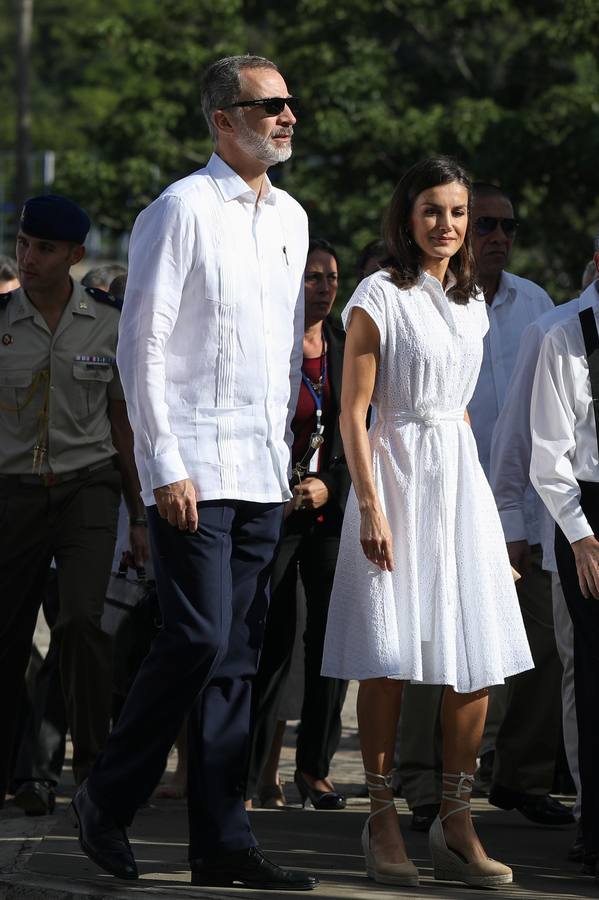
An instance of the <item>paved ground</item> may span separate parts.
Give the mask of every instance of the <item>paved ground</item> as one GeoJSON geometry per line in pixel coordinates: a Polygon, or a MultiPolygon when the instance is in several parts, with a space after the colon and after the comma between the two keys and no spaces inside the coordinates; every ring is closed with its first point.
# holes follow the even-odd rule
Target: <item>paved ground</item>
{"type": "MultiPolygon", "coordinates": [[[[272,899],[273,894],[245,890],[192,888],[186,862],[186,813],[183,801],[157,801],[139,813],[130,834],[141,873],[141,880],[132,884],[118,881],[100,872],[81,852],[65,811],[71,789],[66,777],[56,816],[39,819],[22,817],[10,806],[0,813],[0,898],[49,900],[152,897],[167,899],[184,897],[237,898],[245,896],[272,899]]],[[[409,815],[403,801],[399,801],[408,848],[422,875],[420,888],[385,888],[366,879],[359,841],[368,801],[352,796],[345,811],[329,813],[301,810],[294,785],[287,788],[289,808],[282,811],[256,811],[252,814],[254,827],[264,847],[276,862],[319,872],[322,886],[313,898],[368,900],[398,898],[473,898],[473,889],[455,884],[443,884],[433,881],[426,836],[409,831],[409,815]]],[[[599,896],[599,887],[590,879],[577,874],[578,866],[564,860],[574,836],[573,828],[550,829],[533,826],[517,813],[499,812],[481,798],[473,800],[477,826],[489,853],[514,867],[516,883],[508,889],[494,892],[495,898],[559,898],[565,900],[599,896]]],[[[362,776],[354,715],[355,691],[353,684],[346,705],[342,743],[334,762],[333,776],[339,787],[349,795],[358,793],[362,776]]],[[[284,778],[293,782],[293,729],[289,727],[282,769],[284,778]]]]}

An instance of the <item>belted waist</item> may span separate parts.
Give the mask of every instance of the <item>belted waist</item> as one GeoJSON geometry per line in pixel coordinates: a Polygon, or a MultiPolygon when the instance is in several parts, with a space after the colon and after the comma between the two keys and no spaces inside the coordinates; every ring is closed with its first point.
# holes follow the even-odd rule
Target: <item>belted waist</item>
{"type": "Polygon", "coordinates": [[[400,424],[411,423],[421,424],[426,427],[435,427],[447,421],[457,421],[464,420],[464,416],[465,412],[464,408],[449,410],[443,410],[431,408],[423,410],[377,410],[376,424],[383,422],[387,422],[400,424]]]}
{"type": "Polygon", "coordinates": [[[37,485],[45,487],[50,487],[76,479],[86,478],[93,473],[99,472],[105,469],[112,469],[116,468],[116,462],[113,456],[109,461],[105,460],[79,469],[64,473],[56,474],[51,472],[39,474],[0,474],[0,479],[16,481],[20,483],[37,485]]]}

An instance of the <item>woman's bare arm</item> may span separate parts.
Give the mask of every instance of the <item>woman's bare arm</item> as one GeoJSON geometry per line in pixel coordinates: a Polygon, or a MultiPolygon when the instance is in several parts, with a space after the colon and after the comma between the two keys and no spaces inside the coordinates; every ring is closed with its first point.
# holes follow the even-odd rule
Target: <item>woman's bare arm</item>
{"type": "Polygon", "coordinates": [[[377,493],[373,476],[371,451],[366,428],[366,418],[375,383],[379,360],[380,335],[377,326],[366,312],[356,306],[352,311],[345,347],[342,386],[340,425],[345,454],[357,498],[361,516],[360,541],[366,557],[384,570],[392,571],[393,567],[392,536],[377,493]]]}

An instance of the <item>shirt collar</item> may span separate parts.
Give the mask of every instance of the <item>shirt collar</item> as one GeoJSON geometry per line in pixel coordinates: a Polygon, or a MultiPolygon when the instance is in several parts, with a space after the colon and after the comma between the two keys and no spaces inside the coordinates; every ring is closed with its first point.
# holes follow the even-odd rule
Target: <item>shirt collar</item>
{"type": "MultiPolygon", "coordinates": [[[[256,203],[256,193],[215,151],[211,156],[206,167],[216,184],[225,203],[237,199],[247,202],[256,203]]],[[[276,193],[266,173],[264,179],[264,184],[260,200],[264,203],[272,204],[276,203],[276,193]]]]}
{"type": "MultiPolygon", "coordinates": [[[[72,281],[73,289],[64,311],[69,311],[73,314],[84,315],[95,318],[97,314],[94,300],[80,283],[72,281]]],[[[40,314],[36,307],[32,304],[25,291],[20,287],[15,293],[14,300],[12,297],[9,307],[9,324],[26,318],[34,318],[40,314]]]]}
{"type": "Polygon", "coordinates": [[[580,295],[578,299],[579,311],[582,311],[587,308],[593,306],[599,306],[599,278],[586,287],[584,291],[580,295]]]}
{"type": "Polygon", "coordinates": [[[495,308],[512,299],[516,296],[516,289],[512,282],[512,277],[510,273],[504,270],[501,273],[497,291],[494,296],[491,305],[490,303],[491,308],[495,308]]]}

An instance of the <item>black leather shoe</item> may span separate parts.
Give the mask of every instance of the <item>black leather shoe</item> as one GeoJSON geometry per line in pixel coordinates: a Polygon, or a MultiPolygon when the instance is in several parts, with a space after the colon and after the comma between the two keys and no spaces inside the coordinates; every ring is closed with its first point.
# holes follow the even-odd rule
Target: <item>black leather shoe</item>
{"type": "Polygon", "coordinates": [[[20,784],[14,795],[14,804],[24,811],[27,816],[39,816],[51,814],[54,812],[56,797],[53,783],[46,781],[29,780],[20,784]]]}
{"type": "Polygon", "coordinates": [[[576,821],[570,809],[549,795],[535,795],[518,793],[499,785],[493,785],[489,795],[489,802],[495,806],[507,810],[516,809],[528,819],[536,824],[559,826],[572,824],[576,821]]]}
{"type": "Polygon", "coordinates": [[[242,850],[222,853],[205,860],[191,861],[192,885],[208,887],[246,887],[265,890],[312,890],[319,885],[318,877],[305,872],[281,868],[267,859],[259,848],[252,847],[242,850]]]}
{"type": "Polygon", "coordinates": [[[135,860],[124,829],[113,818],[98,807],[89,796],[84,782],[77,791],[69,808],[69,812],[74,825],[79,831],[79,841],[82,849],[93,862],[113,876],[125,879],[138,879],[138,872],[135,860]]]}
{"type": "Polygon", "coordinates": [[[430,804],[412,808],[412,814],[411,829],[418,832],[428,832],[432,824],[439,812],[440,808],[438,804],[430,804]]]}
{"type": "Polygon", "coordinates": [[[294,781],[301,797],[303,806],[306,806],[308,799],[316,810],[343,810],[346,806],[346,800],[342,795],[335,791],[321,791],[313,789],[308,783],[302,773],[296,770],[294,776],[294,781]]]}

